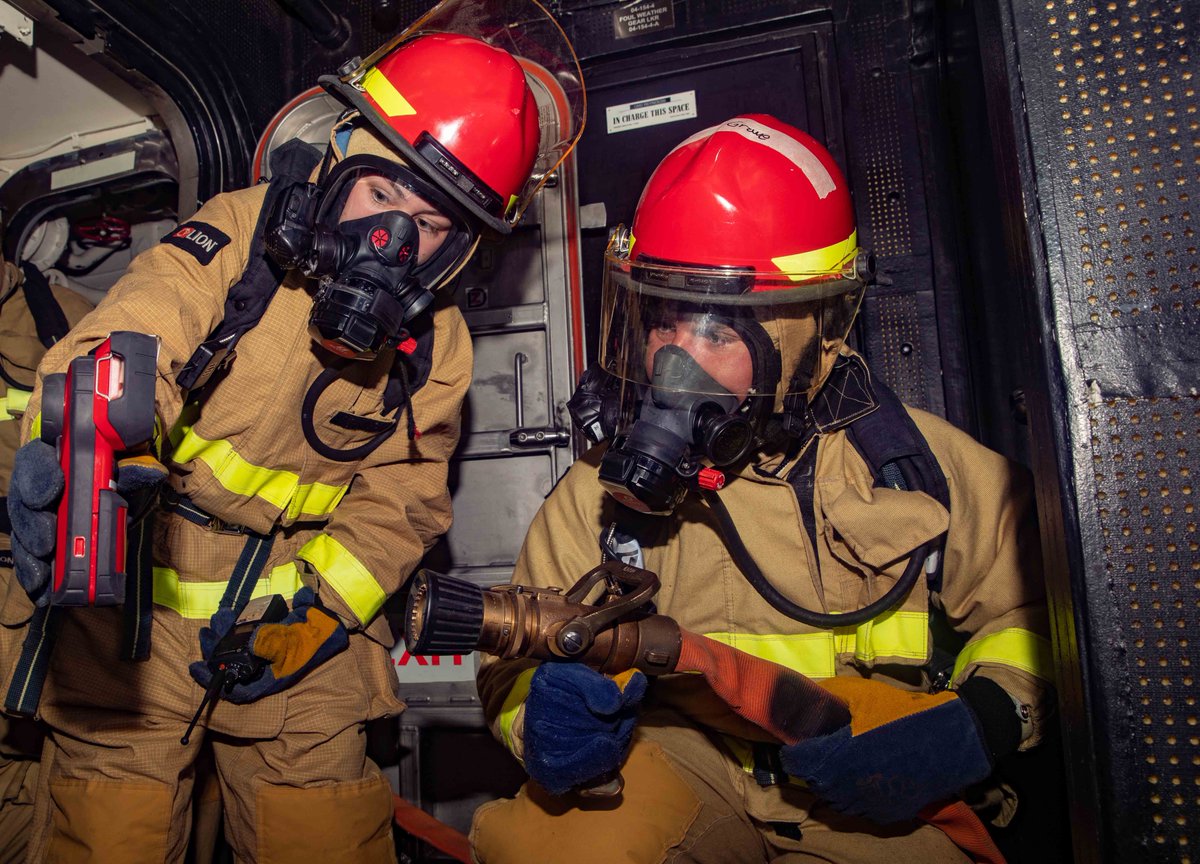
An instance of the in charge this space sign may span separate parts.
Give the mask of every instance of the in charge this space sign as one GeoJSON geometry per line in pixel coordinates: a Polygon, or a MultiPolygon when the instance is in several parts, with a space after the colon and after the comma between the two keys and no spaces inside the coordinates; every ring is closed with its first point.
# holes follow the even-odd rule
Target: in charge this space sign
{"type": "Polygon", "coordinates": [[[694,90],[640,100],[636,102],[606,107],[606,126],[609,134],[697,117],[696,95],[694,90]]]}

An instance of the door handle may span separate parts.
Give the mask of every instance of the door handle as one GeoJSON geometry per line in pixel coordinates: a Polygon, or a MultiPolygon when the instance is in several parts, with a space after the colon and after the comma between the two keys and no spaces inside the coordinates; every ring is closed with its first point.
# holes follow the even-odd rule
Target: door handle
{"type": "Polygon", "coordinates": [[[563,447],[568,445],[571,439],[570,432],[558,426],[536,427],[525,427],[524,420],[523,391],[523,367],[529,358],[522,352],[517,352],[514,356],[514,388],[516,428],[509,432],[509,441],[511,446],[519,448],[535,448],[549,446],[563,447]]]}

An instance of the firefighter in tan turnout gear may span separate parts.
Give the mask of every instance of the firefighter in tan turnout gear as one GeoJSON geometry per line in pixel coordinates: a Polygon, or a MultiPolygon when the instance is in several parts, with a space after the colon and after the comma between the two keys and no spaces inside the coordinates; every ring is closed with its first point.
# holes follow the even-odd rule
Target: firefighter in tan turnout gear
{"type": "MultiPolygon", "coordinates": [[[[470,337],[457,307],[438,292],[466,262],[483,230],[508,233],[545,176],[566,155],[581,127],[581,84],[573,52],[554,20],[536,2],[441,3],[401,36],[349,71],[321,82],[347,105],[320,163],[293,149],[272,172],[272,183],[217,196],[133,264],[86,323],[48,353],[38,376],[58,372],[118,329],[153,334],[159,338],[155,405],[165,477],[157,488],[144,580],[129,586],[122,607],[81,609],[46,606],[56,495],[63,483],[52,448],[38,440],[40,391],[30,400],[13,514],[17,574],[30,597],[53,619],[53,656],[39,683],[36,660],[19,665],[7,690],[10,702],[42,684],[38,711],[50,729],[39,802],[33,860],[139,862],[182,861],[187,847],[194,760],[203,740],[211,742],[226,812],[226,835],[238,861],[395,861],[388,782],[365,754],[364,722],[403,710],[387,650],[394,640],[380,610],[451,521],[446,464],[459,439],[460,411],[473,368],[470,337]],[[230,683],[184,745],[180,740],[214,675],[213,653],[252,599],[274,595],[289,601],[286,618],[253,629],[249,649],[266,664],[259,677],[230,683]],[[560,89],[577,113],[564,120],[564,136],[539,124],[529,68],[560,89]]],[[[143,458],[132,483],[125,483],[128,461],[117,470],[117,490],[146,487],[155,467],[143,458]]]]}
{"type": "Polygon", "coordinates": [[[989,780],[996,758],[1038,743],[1050,700],[1047,622],[1029,480],[1024,471],[935,416],[902,406],[845,341],[870,274],[869,258],[858,247],[850,195],[830,154],[810,136],[770,116],[747,114],[694,134],[665,157],[643,191],[630,231],[617,229],[607,255],[600,363],[582,381],[571,413],[594,440],[607,439],[573,466],[533,521],[512,580],[518,584],[566,589],[607,555],[659,574],[655,608],[689,630],[818,680],[849,705],[852,723],[832,733],[782,746],[739,717],[696,675],[603,675],[578,663],[485,659],[478,683],[492,730],[524,764],[531,778],[515,799],[486,804],[476,812],[471,839],[480,862],[847,862],[972,860],[930,820],[929,809],[989,780]],[[929,624],[942,614],[964,644],[939,676],[929,624]],[[620,796],[597,795],[620,773],[620,796]]]}
{"type": "MultiPolygon", "coordinates": [[[[91,309],[92,305],[69,288],[48,282],[41,272],[0,260],[0,467],[0,496],[6,496],[14,457],[20,441],[20,422],[33,387],[36,368],[45,352],[91,309]]],[[[22,861],[32,818],[42,734],[31,720],[0,717],[0,862],[22,861]]],[[[31,611],[29,600],[14,578],[6,508],[0,508],[0,663],[7,669],[20,651],[22,628],[31,611]]]]}

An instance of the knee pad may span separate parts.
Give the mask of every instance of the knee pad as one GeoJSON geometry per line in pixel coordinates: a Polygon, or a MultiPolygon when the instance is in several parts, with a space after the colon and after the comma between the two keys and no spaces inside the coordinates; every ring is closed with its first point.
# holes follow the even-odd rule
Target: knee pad
{"type": "Polygon", "coordinates": [[[172,820],[173,792],[167,785],[150,781],[84,780],[56,778],[49,782],[51,821],[46,858],[56,862],[111,862],[115,864],[156,864],[172,859],[170,848],[183,845],[184,825],[174,825],[172,820]]]}
{"type": "Polygon", "coordinates": [[[287,862],[350,861],[366,864],[395,864],[396,859],[391,827],[394,810],[391,787],[382,776],[376,775],[364,779],[304,788],[265,785],[257,791],[256,838],[230,838],[236,848],[257,848],[259,864],[283,864],[287,862]]]}

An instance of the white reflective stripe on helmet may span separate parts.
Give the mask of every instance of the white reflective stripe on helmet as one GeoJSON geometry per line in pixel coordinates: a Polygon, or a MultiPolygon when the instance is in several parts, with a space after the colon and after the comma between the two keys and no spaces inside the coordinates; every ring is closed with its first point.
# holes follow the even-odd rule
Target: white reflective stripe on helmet
{"type": "Polygon", "coordinates": [[[735,117],[730,120],[694,134],[677,146],[671,152],[721,132],[737,134],[752,142],[761,144],[781,154],[799,168],[812,185],[819,198],[823,199],[836,189],[836,181],[814,153],[802,143],[780,131],[756,123],[745,117],[735,117]]]}

